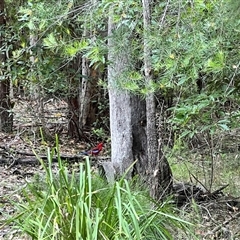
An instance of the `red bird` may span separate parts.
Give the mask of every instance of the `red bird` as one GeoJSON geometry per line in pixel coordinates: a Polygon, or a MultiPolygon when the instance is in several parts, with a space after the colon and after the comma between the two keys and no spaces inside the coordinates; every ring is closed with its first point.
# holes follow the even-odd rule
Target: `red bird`
{"type": "Polygon", "coordinates": [[[85,152],[80,153],[83,155],[89,156],[88,155],[96,156],[101,152],[103,147],[103,143],[99,143],[97,146],[90,150],[85,152]]]}

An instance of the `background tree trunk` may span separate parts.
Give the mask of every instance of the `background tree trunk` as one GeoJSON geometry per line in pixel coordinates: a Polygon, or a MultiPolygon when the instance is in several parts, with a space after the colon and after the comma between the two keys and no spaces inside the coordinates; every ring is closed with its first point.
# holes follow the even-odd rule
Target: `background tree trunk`
{"type": "Polygon", "coordinates": [[[133,148],[134,161],[137,160],[134,166],[133,173],[132,175],[138,175],[144,180],[145,184],[147,179],[148,165],[148,158],[147,145],[146,124],[146,103],[145,99],[141,96],[139,96],[135,95],[131,97],[132,114],[131,118],[132,124],[133,148]]]}
{"type": "Polygon", "coordinates": [[[143,10],[144,36],[144,66],[145,80],[146,86],[149,90],[146,99],[146,116],[147,120],[146,125],[147,145],[148,165],[147,175],[148,183],[150,187],[150,194],[153,198],[158,199],[168,193],[172,186],[171,173],[170,167],[167,161],[162,152],[161,146],[158,142],[157,134],[156,121],[156,109],[154,92],[151,91],[151,86],[153,83],[152,69],[151,58],[151,48],[149,45],[149,38],[148,34],[150,33],[151,23],[150,0],[142,0],[143,10]]]}
{"type": "MultiPolygon", "coordinates": [[[[31,82],[30,85],[30,98],[35,99],[37,100],[38,106],[39,111],[40,109],[39,115],[43,116],[43,108],[42,110],[43,104],[43,99],[42,101],[43,96],[43,92],[42,87],[34,82],[31,82]]],[[[31,49],[30,51],[30,61],[31,65],[30,70],[31,71],[33,76],[39,80],[39,75],[37,70],[36,72],[36,67],[35,63],[36,59],[31,49]]],[[[34,48],[36,45],[38,41],[38,38],[37,33],[35,33],[31,32],[29,38],[30,45],[30,49],[34,48]]],[[[36,52],[35,55],[37,55],[36,52]]],[[[37,82],[39,82],[38,80],[37,82]]]]}
{"type": "Polygon", "coordinates": [[[79,118],[80,120],[80,111],[79,92],[80,90],[78,85],[79,83],[75,76],[75,74],[81,71],[81,65],[82,63],[81,56],[77,56],[76,58],[69,63],[68,67],[75,70],[73,71],[75,72],[69,72],[68,77],[69,87],[67,96],[68,110],[68,136],[74,139],[81,140],[85,137],[84,136],[80,124],[79,118]]]}
{"type": "MultiPolygon", "coordinates": [[[[81,129],[88,128],[92,128],[92,125],[96,122],[98,115],[97,117],[98,111],[98,105],[99,95],[102,95],[101,94],[98,88],[98,81],[100,76],[100,72],[99,69],[95,68],[95,66],[90,66],[90,61],[84,55],[82,58],[82,78],[79,84],[79,107],[80,105],[79,114],[79,126],[81,129]]],[[[93,30],[87,31],[87,27],[85,25],[84,27],[83,36],[84,38],[88,37],[90,39],[96,38],[95,37],[93,33],[93,30]]],[[[96,4],[97,0],[90,0],[90,2],[93,6],[96,4]]]]}
{"type": "MultiPolygon", "coordinates": [[[[0,131],[6,132],[10,132],[12,131],[13,121],[13,115],[11,111],[11,110],[13,106],[11,103],[10,98],[10,80],[6,75],[5,73],[6,55],[4,51],[1,51],[0,54],[0,131]]],[[[4,0],[0,0],[0,49],[3,48],[4,50],[4,35],[6,23],[5,19],[4,8],[4,0]]]]}
{"type": "Polygon", "coordinates": [[[80,81],[79,98],[80,111],[79,124],[79,125],[82,130],[87,121],[87,117],[89,112],[90,102],[90,96],[91,82],[89,78],[90,74],[89,63],[86,57],[82,57],[82,81],[80,81]]]}
{"type": "MultiPolygon", "coordinates": [[[[90,101],[91,96],[90,91],[92,87],[91,85],[90,76],[90,70],[89,63],[88,59],[84,56],[82,58],[82,78],[79,85],[79,107],[80,105],[79,114],[79,126],[82,130],[86,123],[90,107],[90,101]]],[[[87,35],[86,27],[84,27],[83,36],[84,37],[88,36],[87,35]]]]}
{"type": "Polygon", "coordinates": [[[83,74],[82,80],[79,85],[79,103],[80,107],[79,114],[80,112],[79,121],[79,125],[81,129],[87,128],[91,128],[93,123],[96,122],[97,118],[98,110],[98,105],[99,95],[101,95],[100,91],[98,88],[98,82],[100,75],[99,69],[95,69],[95,66],[89,66],[90,62],[84,57],[82,59],[82,76],[83,74]]]}

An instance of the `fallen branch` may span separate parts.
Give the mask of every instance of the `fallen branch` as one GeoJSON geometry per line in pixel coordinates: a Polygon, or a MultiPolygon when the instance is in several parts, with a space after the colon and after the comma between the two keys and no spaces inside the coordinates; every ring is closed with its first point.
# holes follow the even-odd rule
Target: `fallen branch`
{"type": "Polygon", "coordinates": [[[210,231],[206,234],[205,235],[204,237],[206,237],[210,235],[213,235],[218,231],[224,226],[225,226],[231,222],[232,221],[238,218],[239,216],[240,218],[240,212],[237,213],[227,220],[222,223],[221,225],[217,226],[212,230],[210,231]]]}
{"type": "MultiPolygon", "coordinates": [[[[28,156],[30,157],[20,158],[9,159],[7,158],[1,158],[0,160],[0,164],[5,165],[7,165],[8,170],[9,169],[16,165],[21,164],[27,165],[28,164],[32,165],[33,164],[40,164],[39,160],[37,159],[41,159],[45,161],[48,159],[47,156],[40,156],[34,157],[28,156]]],[[[86,157],[86,156],[77,155],[73,156],[65,155],[61,155],[60,157],[63,161],[72,162],[84,162],[86,157]]],[[[109,157],[91,157],[90,155],[91,160],[95,163],[100,161],[100,162],[104,161],[109,160],[109,157]]],[[[51,158],[51,159],[53,163],[58,162],[58,158],[59,157],[55,156],[51,158]]]]}

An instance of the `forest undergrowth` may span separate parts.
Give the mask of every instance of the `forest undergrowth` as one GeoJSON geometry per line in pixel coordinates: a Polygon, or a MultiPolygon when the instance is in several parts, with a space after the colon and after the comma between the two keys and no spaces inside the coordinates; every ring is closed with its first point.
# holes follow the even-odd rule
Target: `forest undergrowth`
{"type": "MultiPolygon", "coordinates": [[[[240,175],[238,147],[236,140],[238,137],[238,132],[236,128],[233,132],[223,133],[217,138],[221,140],[221,153],[211,155],[207,154],[207,150],[203,155],[203,149],[198,150],[194,149],[187,150],[187,146],[180,142],[176,142],[172,151],[166,151],[173,173],[175,183],[182,183],[201,188],[213,192],[224,187],[219,193],[220,198],[206,200],[201,202],[197,202],[191,199],[178,208],[178,217],[183,220],[194,224],[194,227],[190,227],[197,239],[240,239],[240,235],[239,220],[240,216],[239,211],[240,206],[238,199],[240,195],[240,175]]],[[[27,164],[14,164],[15,159],[20,158],[21,153],[27,153],[32,153],[33,149],[38,154],[47,154],[46,148],[53,148],[55,143],[43,138],[38,132],[40,123],[32,120],[27,113],[30,106],[22,104],[15,108],[17,119],[16,117],[14,122],[15,132],[12,134],[0,134],[0,147],[6,147],[10,151],[6,153],[6,148],[0,148],[1,160],[5,158],[10,159],[9,163],[1,162],[0,180],[1,178],[0,190],[1,194],[0,199],[0,209],[1,213],[0,222],[1,227],[0,234],[0,239],[29,239],[23,236],[21,238],[18,232],[10,226],[4,225],[8,216],[13,216],[15,210],[12,206],[12,201],[22,201],[18,191],[29,182],[36,180],[37,175],[44,175],[44,170],[42,166],[35,163],[27,164]]],[[[59,137],[59,148],[62,154],[71,155],[75,155],[84,148],[88,147],[88,143],[74,141],[65,137],[64,130],[66,124],[63,112],[66,106],[64,102],[52,101],[47,112],[48,125],[58,126],[63,125],[63,129],[59,137]],[[53,116],[48,114],[53,112],[53,116]]],[[[174,229],[174,239],[186,239],[183,231],[174,229]]],[[[108,155],[109,151],[107,143],[102,155],[108,155]]],[[[77,163],[71,163],[71,169],[79,165],[77,163]]],[[[52,127],[53,136],[55,130],[52,127]]],[[[26,154],[24,158],[30,157],[26,154]]]]}

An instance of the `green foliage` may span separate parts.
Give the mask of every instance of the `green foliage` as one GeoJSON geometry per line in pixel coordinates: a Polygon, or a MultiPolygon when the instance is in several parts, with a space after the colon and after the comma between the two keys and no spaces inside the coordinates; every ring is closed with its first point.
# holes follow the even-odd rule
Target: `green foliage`
{"type": "MultiPolygon", "coordinates": [[[[173,129],[181,136],[192,137],[196,134],[204,131],[214,133],[220,129],[227,130],[237,126],[240,82],[239,51],[239,5],[236,1],[231,0],[165,1],[158,2],[151,5],[151,26],[148,30],[148,41],[151,48],[152,72],[155,81],[146,87],[143,66],[143,35],[142,4],[133,0],[121,1],[104,0],[85,3],[84,1],[62,1],[60,5],[53,1],[25,1],[17,10],[11,7],[11,1],[7,2],[7,9],[11,20],[6,33],[7,40],[6,51],[10,57],[7,64],[9,75],[16,85],[23,80],[28,87],[31,83],[40,84],[45,92],[64,94],[71,93],[75,94],[79,81],[82,76],[76,63],[83,55],[91,62],[91,66],[104,70],[110,63],[106,59],[107,51],[107,20],[110,15],[117,31],[113,31],[112,37],[116,45],[114,49],[115,54],[124,51],[128,51],[129,65],[116,80],[116,87],[145,96],[148,92],[155,92],[165,98],[172,96],[174,105],[168,112],[170,117],[168,121],[173,129]],[[37,43],[32,46],[29,40],[30,36],[37,36],[37,43]],[[34,64],[30,60],[30,56],[34,56],[34,64]]],[[[102,85],[107,88],[107,85],[102,79],[102,85]]],[[[102,125],[95,128],[100,129],[102,125]]]]}
{"type": "Polygon", "coordinates": [[[107,136],[103,128],[93,128],[92,130],[92,134],[98,138],[99,139],[106,139],[107,137],[107,136]]]}
{"type": "MultiPolygon", "coordinates": [[[[34,239],[174,239],[171,233],[175,229],[187,230],[188,223],[174,216],[172,207],[166,203],[158,204],[153,202],[144,191],[133,187],[129,181],[122,179],[111,185],[92,172],[89,160],[87,159],[85,164],[80,164],[79,169],[70,173],[61,160],[58,153],[58,169],[56,173],[52,170],[52,160],[54,152],[48,151],[48,163],[45,163],[42,159],[38,159],[45,170],[45,177],[29,184],[22,191],[23,196],[23,201],[14,203],[17,209],[16,216],[8,221],[14,223],[14,227],[33,238],[34,239]]],[[[59,154],[58,143],[56,147],[59,154]]]]}
{"type": "MultiPolygon", "coordinates": [[[[82,33],[81,29],[77,27],[77,21],[74,22],[76,28],[74,32],[72,30],[72,19],[67,17],[73,10],[74,6],[73,2],[63,1],[59,5],[54,1],[25,1],[17,8],[11,8],[12,3],[7,1],[8,21],[8,25],[6,39],[8,62],[7,61],[8,74],[15,85],[21,84],[25,86],[25,93],[32,89],[32,84],[36,85],[40,85],[42,89],[41,94],[48,93],[57,93],[58,96],[70,92],[74,94],[72,87],[69,83],[69,78],[73,82],[80,77],[79,73],[75,73],[74,69],[68,69],[73,66],[73,57],[86,45],[84,41],[75,41],[69,43],[70,47],[66,46],[66,42],[74,40],[77,35],[82,33]]],[[[76,89],[75,85],[73,88],[76,89]]]]}
{"type": "Polygon", "coordinates": [[[225,115],[224,110],[221,106],[225,99],[224,98],[228,99],[228,96],[221,95],[216,91],[215,94],[207,95],[204,93],[192,96],[187,99],[177,106],[169,110],[174,112],[174,117],[168,122],[175,126],[175,129],[183,129],[182,132],[181,137],[184,137],[188,135],[192,138],[194,134],[199,133],[208,132],[208,131],[212,134],[219,130],[229,130],[229,125],[232,125],[231,121],[231,117],[225,115]]]}
{"type": "Polygon", "coordinates": [[[224,107],[231,102],[233,106],[238,106],[239,100],[237,96],[237,92],[239,88],[239,52],[236,39],[239,38],[239,31],[235,30],[240,27],[238,21],[233,22],[229,20],[228,9],[228,1],[197,1],[193,2],[185,1],[171,1],[171,3],[162,3],[155,6],[167,11],[164,19],[159,17],[158,11],[153,11],[153,27],[154,31],[149,36],[149,40],[152,44],[153,52],[152,56],[154,71],[159,88],[154,88],[165,96],[168,96],[170,92],[175,96],[175,106],[168,110],[171,116],[169,122],[175,131],[182,136],[192,137],[198,133],[203,133],[204,131],[213,133],[220,129],[227,130],[233,126],[232,112],[237,110],[224,107]],[[159,26],[159,22],[163,23],[159,26]]]}

